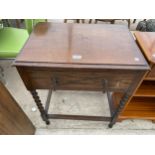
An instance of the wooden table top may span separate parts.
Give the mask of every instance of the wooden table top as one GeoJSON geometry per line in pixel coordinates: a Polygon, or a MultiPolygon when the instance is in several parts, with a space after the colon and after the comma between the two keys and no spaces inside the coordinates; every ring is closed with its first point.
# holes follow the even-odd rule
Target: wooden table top
{"type": "Polygon", "coordinates": [[[155,63],[155,32],[136,32],[134,33],[137,40],[137,41],[141,47],[143,52],[147,58],[150,62],[155,63]]]}
{"type": "Polygon", "coordinates": [[[126,26],[121,25],[99,24],[87,24],[47,23],[39,23],[35,28],[21,52],[16,59],[14,65],[39,66],[46,66],[47,64],[50,66],[69,66],[80,65],[80,67],[90,66],[94,66],[103,67],[107,65],[110,67],[113,66],[119,66],[119,68],[137,68],[138,66],[144,68],[148,68],[147,63],[144,58],[141,52],[135,42],[130,32],[126,26]]]}

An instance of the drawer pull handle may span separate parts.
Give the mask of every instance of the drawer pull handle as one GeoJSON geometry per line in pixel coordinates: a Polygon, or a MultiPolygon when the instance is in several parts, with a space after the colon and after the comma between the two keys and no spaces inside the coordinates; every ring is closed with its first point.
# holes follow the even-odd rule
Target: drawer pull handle
{"type": "Polygon", "coordinates": [[[56,89],[58,85],[58,78],[56,77],[55,76],[52,80],[53,90],[57,90],[56,89]]]}

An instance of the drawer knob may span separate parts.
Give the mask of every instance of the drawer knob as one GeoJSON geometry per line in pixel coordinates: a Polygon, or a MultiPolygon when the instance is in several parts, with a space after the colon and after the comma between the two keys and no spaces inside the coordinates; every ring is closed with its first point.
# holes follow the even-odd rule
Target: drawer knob
{"type": "Polygon", "coordinates": [[[58,79],[59,78],[56,77],[52,78],[53,91],[54,89],[55,91],[58,85],[58,79]]]}

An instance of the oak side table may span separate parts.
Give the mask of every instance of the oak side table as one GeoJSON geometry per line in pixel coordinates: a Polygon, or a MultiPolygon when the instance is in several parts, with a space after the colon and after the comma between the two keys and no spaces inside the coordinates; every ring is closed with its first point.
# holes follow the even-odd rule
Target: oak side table
{"type": "Polygon", "coordinates": [[[40,111],[42,119],[49,125],[49,118],[58,119],[69,119],[86,120],[109,121],[109,127],[113,126],[117,120],[120,113],[128,100],[129,100],[145,74],[149,67],[145,59],[140,51],[127,27],[122,25],[94,24],[48,23],[39,23],[35,28],[22,50],[16,59],[14,63],[26,87],[31,93],[40,111]],[[94,116],[51,114],[48,113],[49,105],[52,93],[54,90],[71,90],[100,91],[107,92],[107,97],[108,97],[111,116],[110,117],[104,116],[94,116]],[[37,93],[36,89],[49,89],[46,105],[43,107],[42,103],[37,93]],[[122,92],[123,95],[119,102],[119,106],[114,109],[114,105],[111,98],[111,94],[115,92],[122,92]]]}

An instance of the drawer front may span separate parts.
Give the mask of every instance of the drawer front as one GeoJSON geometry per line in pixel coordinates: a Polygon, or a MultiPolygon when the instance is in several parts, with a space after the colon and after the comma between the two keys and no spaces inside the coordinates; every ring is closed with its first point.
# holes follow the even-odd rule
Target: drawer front
{"type": "Polygon", "coordinates": [[[119,91],[123,91],[127,89],[132,82],[134,78],[137,71],[131,71],[133,70],[128,71],[124,70],[102,70],[98,71],[80,70],[61,70],[34,68],[28,69],[30,68],[25,68],[27,69],[23,69],[24,73],[19,70],[20,75],[24,77],[21,79],[23,79],[27,89],[47,89],[54,88],[54,87],[59,90],[88,90],[99,91],[104,90],[104,79],[108,80],[108,86],[109,90],[113,91],[115,90],[119,91]],[[28,77],[26,79],[25,76],[26,76],[28,77]]]}
{"type": "Polygon", "coordinates": [[[147,74],[147,78],[154,78],[155,80],[155,65],[153,65],[150,72],[147,74]]]}

